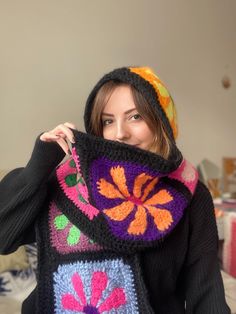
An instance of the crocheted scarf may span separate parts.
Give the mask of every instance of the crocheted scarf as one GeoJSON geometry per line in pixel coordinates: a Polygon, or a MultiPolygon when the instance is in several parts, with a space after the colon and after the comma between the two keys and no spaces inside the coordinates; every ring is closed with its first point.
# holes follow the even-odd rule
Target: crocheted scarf
{"type": "Polygon", "coordinates": [[[39,313],[84,313],[88,314],[111,313],[152,313],[139,265],[139,252],[152,247],[158,248],[159,243],[172,232],[181,219],[193,196],[198,178],[196,171],[190,163],[183,159],[181,154],[175,146],[168,160],[164,159],[158,155],[121,143],[110,141],[80,132],[74,131],[75,141],[72,150],[72,157],[56,168],[56,175],[51,183],[51,192],[48,198],[48,210],[42,214],[37,225],[37,235],[39,247],[38,309],[39,313]]]}

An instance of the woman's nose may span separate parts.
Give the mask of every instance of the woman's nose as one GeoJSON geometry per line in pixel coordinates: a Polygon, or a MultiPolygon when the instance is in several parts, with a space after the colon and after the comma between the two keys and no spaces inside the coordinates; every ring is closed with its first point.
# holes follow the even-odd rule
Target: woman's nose
{"type": "Polygon", "coordinates": [[[116,140],[119,141],[123,141],[129,138],[130,137],[130,133],[128,127],[123,123],[117,123],[116,132],[116,140]]]}

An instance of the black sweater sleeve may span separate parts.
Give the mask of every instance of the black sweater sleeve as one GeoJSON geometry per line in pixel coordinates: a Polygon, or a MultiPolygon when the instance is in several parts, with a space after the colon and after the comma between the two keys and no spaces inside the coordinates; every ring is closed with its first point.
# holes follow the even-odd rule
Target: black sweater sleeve
{"type": "Polygon", "coordinates": [[[7,254],[16,250],[20,245],[34,241],[35,236],[34,231],[34,223],[38,213],[41,209],[47,194],[47,183],[50,176],[53,171],[63,158],[65,154],[57,143],[49,143],[41,141],[38,136],[30,159],[25,168],[18,168],[12,171],[4,177],[0,183],[0,254],[7,254]]]}
{"type": "Polygon", "coordinates": [[[216,222],[214,212],[214,207],[211,196],[207,188],[203,184],[199,182],[190,210],[190,230],[189,249],[186,270],[186,313],[207,314],[231,314],[230,310],[225,301],[224,289],[221,275],[217,256],[218,244],[218,236],[216,222]]]}

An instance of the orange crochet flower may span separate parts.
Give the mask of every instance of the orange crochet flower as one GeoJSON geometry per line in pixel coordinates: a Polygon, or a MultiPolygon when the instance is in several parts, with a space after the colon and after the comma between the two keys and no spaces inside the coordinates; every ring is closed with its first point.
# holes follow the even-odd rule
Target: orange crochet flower
{"type": "Polygon", "coordinates": [[[124,168],[120,166],[110,168],[110,174],[114,183],[110,183],[103,178],[100,179],[97,183],[98,190],[100,194],[109,199],[120,199],[123,201],[119,205],[108,209],[104,209],[103,212],[111,219],[115,221],[122,221],[127,218],[132,211],[136,209],[134,220],[130,224],[127,231],[132,235],[143,235],[147,228],[147,212],[151,215],[158,230],[163,231],[169,228],[173,221],[172,213],[169,210],[157,207],[160,205],[164,205],[174,200],[170,193],[166,189],[162,189],[148,199],[148,197],[154,189],[158,181],[158,178],[154,178],[146,173],[142,173],[136,176],[132,193],[128,190],[124,168]],[[146,188],[143,187],[147,183],[146,188]]]}

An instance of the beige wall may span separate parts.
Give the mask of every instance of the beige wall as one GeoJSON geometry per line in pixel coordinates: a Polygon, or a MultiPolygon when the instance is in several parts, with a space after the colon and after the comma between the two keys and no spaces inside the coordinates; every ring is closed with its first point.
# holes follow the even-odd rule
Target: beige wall
{"type": "Polygon", "coordinates": [[[208,158],[220,165],[222,156],[236,156],[236,32],[236,0],[230,0],[106,0],[20,0],[0,0],[0,132],[1,136],[0,169],[8,169],[23,165],[28,161],[35,138],[41,131],[49,129],[64,121],[72,121],[83,131],[83,107],[89,91],[102,74],[115,67],[126,65],[148,65],[154,68],[159,75],[167,83],[177,106],[180,125],[180,136],[179,145],[189,160],[195,164],[204,158],[208,158]],[[221,80],[223,75],[228,75],[232,81],[232,86],[229,90],[222,89],[221,80]]]}

